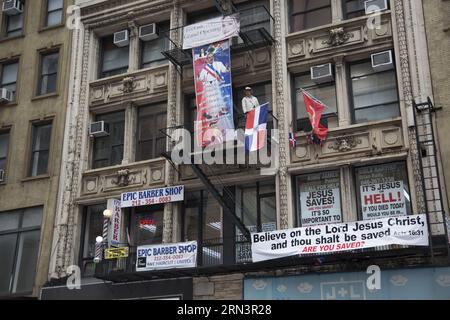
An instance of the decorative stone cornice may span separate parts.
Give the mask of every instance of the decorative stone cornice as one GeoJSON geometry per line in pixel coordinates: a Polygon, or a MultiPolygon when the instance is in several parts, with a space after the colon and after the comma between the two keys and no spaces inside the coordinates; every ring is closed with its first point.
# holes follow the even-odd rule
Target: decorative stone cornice
{"type": "Polygon", "coordinates": [[[351,38],[353,37],[353,33],[345,32],[343,27],[340,27],[329,30],[329,39],[326,40],[322,42],[322,44],[326,44],[330,46],[337,46],[341,45],[345,43],[351,38]]]}

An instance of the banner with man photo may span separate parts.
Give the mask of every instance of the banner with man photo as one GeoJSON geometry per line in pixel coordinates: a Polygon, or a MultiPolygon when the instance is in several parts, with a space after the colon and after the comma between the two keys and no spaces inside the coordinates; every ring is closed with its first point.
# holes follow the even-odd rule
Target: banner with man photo
{"type": "Polygon", "coordinates": [[[195,86],[197,110],[197,117],[195,125],[195,135],[198,146],[204,147],[211,145],[220,144],[228,140],[234,140],[233,101],[230,64],[231,66],[229,40],[225,40],[208,45],[197,47],[193,49],[193,57],[195,86]]]}

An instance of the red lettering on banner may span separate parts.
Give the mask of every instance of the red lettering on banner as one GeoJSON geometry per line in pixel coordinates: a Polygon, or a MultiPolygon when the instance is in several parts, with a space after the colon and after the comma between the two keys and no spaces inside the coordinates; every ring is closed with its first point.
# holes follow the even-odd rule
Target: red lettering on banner
{"type": "Polygon", "coordinates": [[[391,193],[385,194],[365,195],[364,198],[364,203],[365,205],[372,204],[376,204],[389,203],[401,201],[401,194],[397,192],[398,198],[395,197],[394,193],[389,192],[391,193]]]}

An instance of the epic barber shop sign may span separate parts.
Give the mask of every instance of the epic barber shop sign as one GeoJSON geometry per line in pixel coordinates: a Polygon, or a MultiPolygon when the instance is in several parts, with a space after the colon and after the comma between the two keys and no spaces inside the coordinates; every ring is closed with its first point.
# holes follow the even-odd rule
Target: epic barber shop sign
{"type": "Polygon", "coordinates": [[[143,206],[159,204],[175,202],[182,201],[184,200],[184,186],[172,186],[162,188],[145,190],[141,191],[123,193],[121,196],[121,207],[125,208],[143,206]]]}

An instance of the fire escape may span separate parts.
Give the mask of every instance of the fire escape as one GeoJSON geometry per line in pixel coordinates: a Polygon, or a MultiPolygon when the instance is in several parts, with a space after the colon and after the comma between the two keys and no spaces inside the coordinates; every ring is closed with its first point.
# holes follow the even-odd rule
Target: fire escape
{"type": "MultiPolygon", "coordinates": [[[[274,20],[269,11],[265,6],[261,5],[246,9],[238,10],[231,1],[226,1],[216,0],[216,6],[222,15],[226,15],[238,13],[240,18],[240,30],[239,37],[231,38],[231,54],[234,54],[272,46],[275,41],[273,37],[274,20]]],[[[224,212],[235,225],[240,233],[237,237],[239,241],[246,242],[250,241],[250,232],[241,220],[235,213],[235,209],[236,201],[234,195],[230,193],[220,179],[220,174],[216,174],[212,168],[208,168],[209,176],[205,173],[206,167],[194,163],[194,155],[192,155],[192,160],[190,165],[192,170],[219,204],[223,207],[224,212]],[[210,177],[214,177],[214,183],[211,182],[210,177]],[[223,192],[219,191],[221,188],[223,192]]],[[[192,55],[191,50],[183,50],[181,45],[176,43],[169,38],[173,48],[162,53],[172,64],[176,66],[178,72],[182,75],[184,67],[192,65],[192,55]]],[[[171,159],[170,151],[162,155],[172,164],[175,169],[177,168],[171,159]]],[[[172,142],[172,137],[166,134],[172,142]]],[[[183,27],[177,28],[182,30],[183,27]]]]}
{"type": "MultiPolygon", "coordinates": [[[[444,225],[446,244],[448,251],[448,232],[445,226],[445,221],[446,214],[445,212],[440,177],[437,145],[436,147],[435,132],[433,123],[433,119],[436,110],[429,96],[426,102],[418,103],[413,101],[416,130],[417,145],[419,152],[419,159],[421,170],[422,186],[424,195],[424,199],[431,231],[433,226],[444,225]]],[[[434,247],[434,240],[431,236],[431,246],[434,247]]]]}

